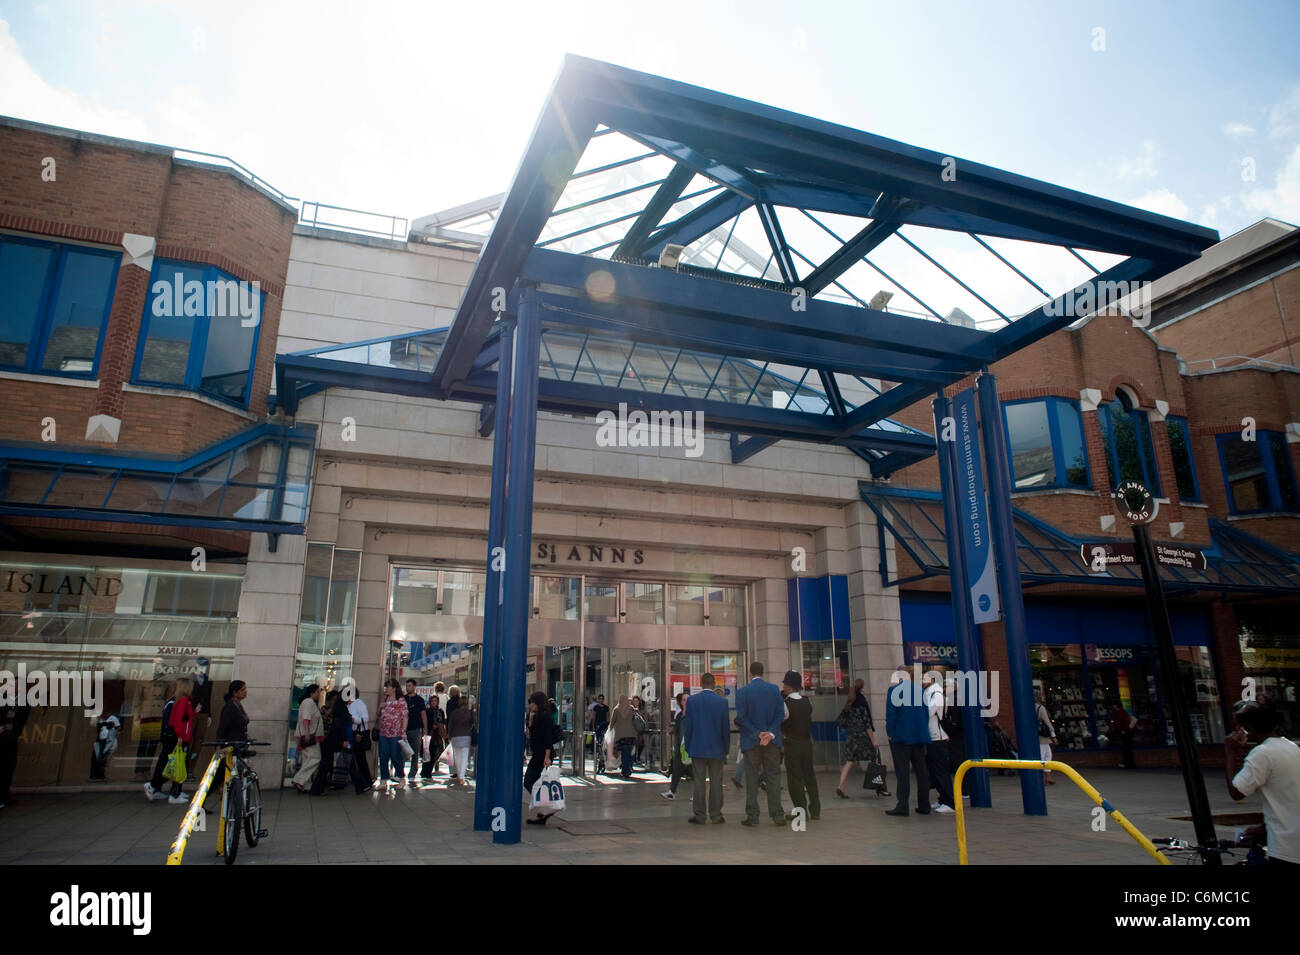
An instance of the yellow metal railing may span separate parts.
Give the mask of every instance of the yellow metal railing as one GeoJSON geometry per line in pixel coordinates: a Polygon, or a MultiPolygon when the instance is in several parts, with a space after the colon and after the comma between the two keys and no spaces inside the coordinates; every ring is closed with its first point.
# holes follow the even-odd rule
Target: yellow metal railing
{"type": "MultiPolygon", "coordinates": [[[[233,747],[225,747],[214,755],[191,801],[177,837],[170,847],[166,865],[180,865],[189,839],[203,812],[203,806],[218,769],[224,759],[227,764],[226,782],[229,782],[233,768],[233,747]]],[[[223,797],[218,819],[218,855],[224,854],[225,792],[229,786],[223,786],[223,797]]]]}
{"type": "MultiPolygon", "coordinates": [[[[1117,810],[1104,799],[1099,792],[1071,767],[1059,761],[989,759],[964,761],[959,767],[954,777],[954,793],[960,793],[965,773],[970,769],[1009,769],[1042,771],[1053,770],[1061,772],[1071,780],[1098,805],[1102,807],[1143,848],[1162,865],[1171,865],[1170,860],[1158,851],[1154,844],[1117,810]]],[[[959,861],[961,865],[968,865],[963,799],[955,798],[956,823],[959,849],[959,861]]]]}

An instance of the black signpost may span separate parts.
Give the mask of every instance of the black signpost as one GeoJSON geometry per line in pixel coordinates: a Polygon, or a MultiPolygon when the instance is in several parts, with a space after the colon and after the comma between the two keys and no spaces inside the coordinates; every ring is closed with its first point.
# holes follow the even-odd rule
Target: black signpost
{"type": "MultiPolygon", "coordinates": [[[[1160,664],[1162,691],[1171,713],[1182,772],[1198,842],[1202,846],[1208,847],[1217,845],[1217,836],[1193,738],[1189,711],[1178,681],[1178,666],[1169,616],[1159,576],[1159,563],[1147,527],[1155,518],[1158,506],[1146,488],[1140,482],[1126,482],[1117,488],[1115,496],[1119,506],[1132,527],[1135,555],[1143,576],[1148,610],[1160,664]]],[[[1206,853],[1207,864],[1218,865],[1222,862],[1218,853],[1206,853]]]]}

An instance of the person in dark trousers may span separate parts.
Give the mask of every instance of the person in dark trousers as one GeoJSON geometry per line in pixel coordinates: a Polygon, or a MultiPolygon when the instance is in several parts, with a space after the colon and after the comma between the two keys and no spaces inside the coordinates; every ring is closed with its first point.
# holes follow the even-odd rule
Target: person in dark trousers
{"type": "Polygon", "coordinates": [[[0,706],[0,810],[11,802],[10,789],[17,764],[18,750],[21,735],[30,715],[30,708],[25,706],[0,706]]]}
{"type": "Polygon", "coordinates": [[[682,722],[682,733],[687,754],[691,759],[693,782],[692,815],[688,821],[693,824],[703,824],[708,820],[720,824],[725,822],[722,812],[725,786],[724,764],[730,745],[730,730],[728,706],[725,699],[714,692],[715,679],[712,673],[705,672],[701,677],[701,691],[686,700],[686,712],[682,722]]]}
{"type": "Polygon", "coordinates": [[[782,747],[781,724],[787,715],[778,687],[763,680],[764,666],[755,660],[750,666],[751,682],[737,691],[736,718],[741,730],[740,743],[745,762],[746,790],[746,818],[741,825],[752,827],[758,825],[760,811],[758,797],[760,782],[766,782],[768,810],[773,823],[784,826],[785,817],[780,794],[780,764],[782,747]]]}
{"type": "Polygon", "coordinates": [[[1120,701],[1112,701],[1110,717],[1111,740],[1118,743],[1122,750],[1122,759],[1119,767],[1129,769],[1136,768],[1133,750],[1133,720],[1129,713],[1122,708],[1120,701]]]}
{"type": "Polygon", "coordinates": [[[633,757],[632,752],[636,739],[635,721],[634,717],[635,711],[626,696],[621,696],[611,716],[609,731],[613,735],[615,746],[620,757],[620,776],[625,779],[631,778],[633,773],[633,757]]]}
{"type": "MultiPolygon", "coordinates": [[[[352,749],[355,743],[355,736],[352,719],[347,704],[338,691],[331,691],[327,696],[326,712],[328,721],[325,738],[321,745],[321,764],[309,793],[314,796],[323,795],[327,785],[331,784],[335,761],[345,752],[352,757],[352,749]]],[[[351,758],[349,775],[357,794],[361,794],[372,788],[367,775],[358,765],[356,758],[351,758]]]]}
{"type": "MultiPolygon", "coordinates": [[[[194,721],[196,712],[192,700],[192,687],[189,680],[183,679],[178,681],[174,694],[164,707],[160,730],[160,746],[152,778],[145,786],[146,799],[162,798],[163,772],[174,748],[179,744],[187,754],[187,766],[193,735],[194,721]]],[[[176,804],[187,802],[183,795],[183,785],[172,780],[170,788],[169,803],[176,804]]]]}
{"type": "MultiPolygon", "coordinates": [[[[821,808],[819,791],[813,763],[812,703],[801,695],[802,683],[800,673],[792,670],[786,673],[781,691],[788,715],[781,725],[788,786],[793,807],[804,809],[811,820],[819,820],[821,808]]],[[[793,820],[796,814],[790,813],[786,819],[793,820]]]]}
{"type": "Polygon", "coordinates": [[[894,809],[885,811],[890,816],[909,816],[910,784],[909,765],[916,773],[918,789],[918,814],[926,815],[931,812],[929,801],[929,782],[926,753],[930,737],[929,716],[920,688],[913,685],[907,668],[899,667],[892,678],[888,697],[886,729],[889,738],[897,780],[897,803],[894,809]]]}
{"type": "Polygon", "coordinates": [[[661,794],[665,799],[674,800],[679,783],[684,771],[680,753],[681,735],[681,724],[684,717],[684,710],[687,697],[687,693],[679,693],[675,698],[677,705],[677,710],[673,717],[671,738],[672,742],[672,753],[670,775],[670,786],[668,790],[661,794]]]}
{"type": "MultiPolygon", "coordinates": [[[[923,679],[925,686],[924,695],[928,716],[929,738],[927,749],[927,767],[931,786],[937,790],[939,795],[938,802],[931,805],[931,809],[939,813],[955,812],[953,786],[954,771],[952,767],[949,745],[950,740],[945,726],[947,703],[943,686],[936,671],[929,671],[923,679]]],[[[930,793],[928,789],[918,802],[928,802],[930,793]]]]}
{"type": "Polygon", "coordinates": [[[406,738],[413,750],[409,774],[412,787],[415,788],[422,759],[423,745],[423,736],[428,733],[427,714],[427,705],[423,697],[416,693],[416,682],[409,678],[406,682],[406,692],[405,701],[408,707],[409,716],[406,731],[406,738]]]}
{"type": "MultiPolygon", "coordinates": [[[[247,740],[247,729],[249,720],[242,703],[248,693],[245,681],[239,680],[232,680],[224,697],[224,704],[219,719],[215,740],[225,742],[237,740],[247,740]]],[[[216,796],[218,807],[220,807],[222,789],[225,777],[225,768],[223,760],[219,765],[212,786],[209,790],[208,797],[216,796]]],[[[205,804],[205,812],[209,811],[205,804]]]]}
{"type": "MultiPolygon", "coordinates": [[[[424,761],[421,770],[421,778],[429,781],[437,770],[437,763],[447,743],[445,738],[446,716],[442,710],[440,698],[435,691],[426,703],[426,722],[430,739],[429,750],[430,758],[424,761]]],[[[448,707],[452,703],[449,698],[448,707]]]]}
{"type": "MultiPolygon", "coordinates": [[[[529,699],[530,722],[529,727],[529,736],[531,756],[523,782],[525,793],[531,798],[532,788],[540,778],[544,769],[551,765],[554,730],[547,697],[543,692],[537,691],[529,699]]],[[[527,824],[538,825],[545,825],[550,816],[539,813],[537,818],[524,820],[527,824]]]]}

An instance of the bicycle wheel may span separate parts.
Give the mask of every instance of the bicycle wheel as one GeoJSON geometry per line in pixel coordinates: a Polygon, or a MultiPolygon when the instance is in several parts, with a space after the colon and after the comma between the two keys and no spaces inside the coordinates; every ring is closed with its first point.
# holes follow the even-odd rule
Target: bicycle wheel
{"type": "Polygon", "coordinates": [[[250,848],[258,844],[259,839],[261,815],[260,788],[258,780],[254,778],[250,778],[247,783],[247,806],[244,816],[244,829],[246,842],[250,848]]]}
{"type": "Polygon", "coordinates": [[[239,830],[242,814],[241,786],[239,780],[231,780],[225,816],[224,845],[224,861],[227,866],[233,864],[237,855],[239,843],[239,830]]]}

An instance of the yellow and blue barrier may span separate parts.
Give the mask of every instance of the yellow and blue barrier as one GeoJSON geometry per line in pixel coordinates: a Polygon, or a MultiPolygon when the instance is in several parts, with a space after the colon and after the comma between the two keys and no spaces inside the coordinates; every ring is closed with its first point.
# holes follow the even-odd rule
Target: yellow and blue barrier
{"type": "MultiPolygon", "coordinates": [[[[203,806],[216,775],[217,771],[223,760],[228,760],[233,752],[233,747],[225,747],[214,755],[192,799],[176,839],[170,847],[165,865],[180,865],[189,839],[203,812],[203,806]]],[[[225,815],[223,794],[223,805],[219,814],[218,833],[218,855],[224,854],[224,837],[225,815]]],[[[228,780],[231,767],[228,765],[228,780]]]]}

